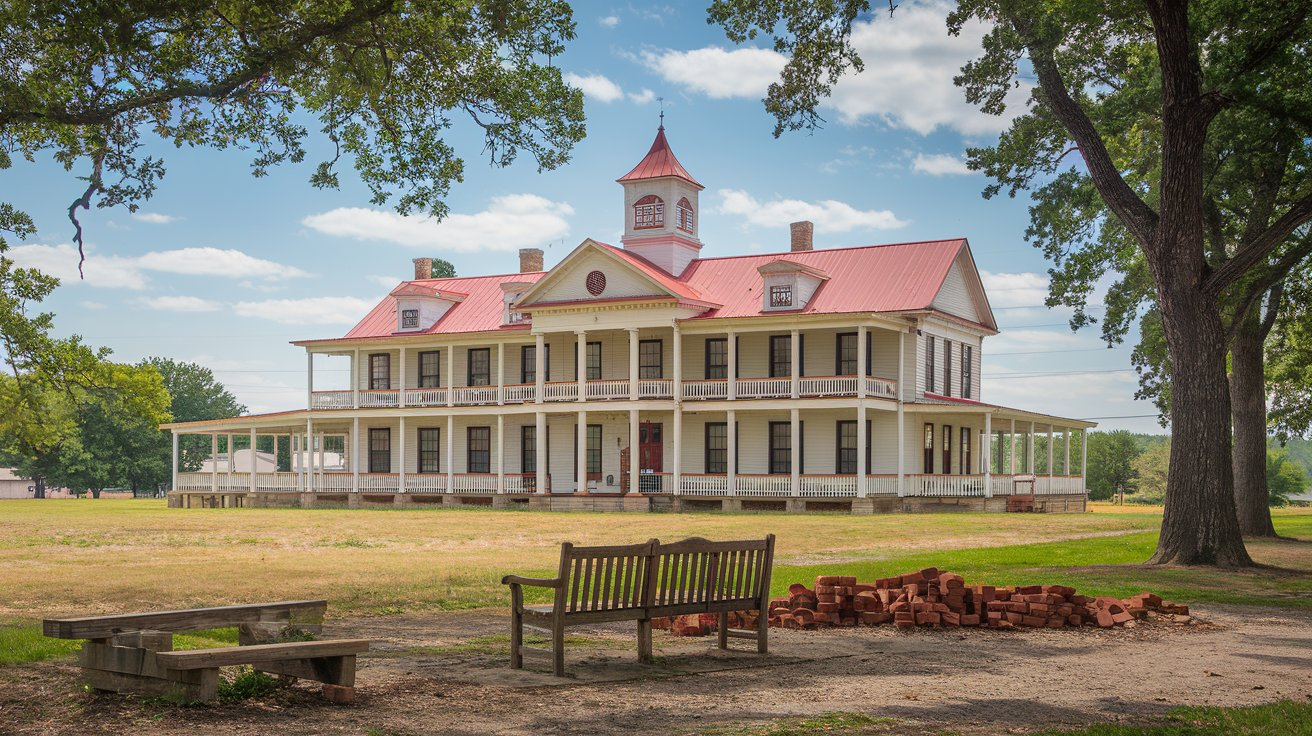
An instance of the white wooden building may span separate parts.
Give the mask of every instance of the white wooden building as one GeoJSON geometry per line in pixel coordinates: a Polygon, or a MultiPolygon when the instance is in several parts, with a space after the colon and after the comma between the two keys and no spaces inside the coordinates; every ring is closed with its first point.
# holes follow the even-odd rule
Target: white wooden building
{"type": "Polygon", "coordinates": [[[166,426],[177,434],[208,434],[216,456],[268,434],[292,447],[293,467],[253,473],[213,465],[206,473],[174,473],[175,505],[446,503],[609,509],[690,508],[887,511],[942,507],[1005,508],[1005,497],[1023,493],[1047,510],[1084,510],[1084,433],[1093,423],[990,404],[980,392],[984,339],[997,333],[996,323],[966,239],[813,250],[811,222],[793,223],[790,251],[701,259],[699,184],[676,159],[661,128],[647,156],[619,181],[624,191],[625,234],[619,247],[587,239],[547,271],[539,249],[523,249],[519,274],[432,279],[430,259],[415,259],[415,278],[400,284],[344,337],[296,342],[307,352],[307,409],[166,426]],[[322,390],[316,386],[316,357],[348,358],[351,378],[346,389],[322,390]],[[1046,457],[1035,457],[1037,436],[1045,437],[1046,457]]]}

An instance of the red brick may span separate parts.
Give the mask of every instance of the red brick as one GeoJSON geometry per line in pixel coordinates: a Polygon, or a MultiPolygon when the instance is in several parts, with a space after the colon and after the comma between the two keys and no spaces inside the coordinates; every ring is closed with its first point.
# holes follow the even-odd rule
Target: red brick
{"type": "Polygon", "coordinates": [[[1012,624],[1020,624],[1024,617],[1022,614],[1011,612],[1007,612],[1005,615],[1005,620],[1012,624]]]}
{"type": "Polygon", "coordinates": [[[960,617],[960,625],[965,626],[979,626],[981,620],[979,615],[973,614],[962,614],[960,617]]]}
{"type": "Polygon", "coordinates": [[[1111,614],[1104,609],[1099,609],[1096,614],[1096,621],[1098,626],[1104,628],[1109,628],[1114,626],[1115,622],[1111,614]]]}
{"type": "Polygon", "coordinates": [[[353,703],[355,699],[355,688],[330,684],[323,684],[322,691],[325,698],[334,703],[343,705],[353,703]]]}
{"type": "Polygon", "coordinates": [[[821,586],[831,586],[838,585],[839,578],[836,576],[818,576],[815,582],[818,589],[821,586]]]}
{"type": "Polygon", "coordinates": [[[1036,627],[1042,627],[1046,625],[1047,621],[1046,617],[1029,615],[1021,616],[1020,624],[1025,626],[1036,627]]]}

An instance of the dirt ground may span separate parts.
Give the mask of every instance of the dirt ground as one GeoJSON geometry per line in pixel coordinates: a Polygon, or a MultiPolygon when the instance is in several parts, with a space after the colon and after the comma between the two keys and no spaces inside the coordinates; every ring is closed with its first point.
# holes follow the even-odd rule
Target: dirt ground
{"type": "Polygon", "coordinates": [[[1312,614],[1285,610],[1218,606],[1196,611],[1197,623],[1138,622],[1132,629],[1030,630],[1000,631],[948,629],[899,632],[889,626],[808,632],[772,629],[770,655],[715,651],[712,638],[679,639],[657,631],[658,665],[637,665],[631,626],[610,625],[570,630],[581,639],[567,654],[568,679],[554,679],[537,664],[527,671],[510,671],[506,654],[507,617],[497,611],[471,611],[423,617],[381,617],[330,622],[325,635],[374,639],[374,651],[360,661],[357,703],[345,707],[324,702],[313,683],[302,683],[261,700],[206,706],[175,706],[127,697],[83,692],[76,684],[78,669],[69,661],[0,668],[0,734],[364,734],[371,736],[422,734],[695,734],[778,719],[841,711],[893,718],[895,733],[1021,733],[1041,727],[1136,721],[1181,704],[1238,706],[1283,699],[1312,699],[1312,614]]]}

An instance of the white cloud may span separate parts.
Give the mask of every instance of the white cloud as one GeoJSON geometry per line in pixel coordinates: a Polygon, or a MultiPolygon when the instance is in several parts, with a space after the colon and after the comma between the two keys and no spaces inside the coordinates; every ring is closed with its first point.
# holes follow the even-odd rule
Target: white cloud
{"type": "Polygon", "coordinates": [[[377,302],[353,297],[312,297],[297,299],[280,299],[249,302],[239,302],[233,305],[234,312],[241,316],[264,319],[284,324],[301,325],[354,325],[375,306],[377,302]]]}
{"type": "Polygon", "coordinates": [[[238,250],[207,247],[195,247],[163,251],[148,252],[136,259],[137,264],[144,270],[186,275],[210,275],[237,278],[250,278],[271,280],[304,277],[310,275],[301,269],[254,257],[238,250]]]}
{"type": "Polygon", "coordinates": [[[391,276],[370,274],[365,276],[365,280],[373,283],[390,291],[400,285],[403,279],[391,276]]]}
{"type": "MultiPolygon", "coordinates": [[[[991,136],[1006,128],[1013,116],[1022,112],[1033,84],[1023,81],[1007,94],[1007,115],[987,116],[965,100],[963,92],[952,83],[962,66],[979,55],[988,26],[975,20],[965,25],[958,36],[949,36],[944,19],[954,4],[942,0],[900,5],[892,17],[879,13],[871,21],[855,23],[851,41],[866,66],[861,73],[850,72],[838,81],[824,106],[837,111],[839,122],[851,125],[873,120],[926,135],[940,128],[953,129],[966,136],[991,136]]],[[[707,47],[685,51],[669,49],[641,54],[640,61],[669,81],[714,98],[760,98],[777,79],[788,58],[770,49],[707,47]]]]}
{"type": "Polygon", "coordinates": [[[603,16],[598,19],[599,24],[607,28],[614,28],[620,24],[620,18],[616,15],[611,15],[603,16]]]}
{"type": "Polygon", "coordinates": [[[645,88],[638,93],[628,93],[627,96],[629,100],[635,104],[641,105],[648,104],[654,100],[656,96],[652,90],[645,88]]]}
{"type": "Polygon", "coordinates": [[[137,266],[134,259],[117,256],[101,255],[87,247],[87,259],[83,266],[84,279],[80,279],[78,270],[79,256],[77,249],[73,245],[65,243],[56,245],[31,244],[12,246],[5,255],[19,266],[38,269],[44,273],[57,278],[64,284],[84,283],[91,287],[140,290],[146,288],[147,279],[137,266]]]}
{"type": "Polygon", "coordinates": [[[779,198],[763,203],[742,190],[721,189],[718,193],[722,201],[718,208],[719,213],[741,216],[750,220],[750,224],[765,227],[782,227],[799,220],[811,220],[818,232],[845,232],[858,229],[893,229],[905,226],[907,222],[899,219],[890,210],[860,210],[844,202],[836,200],[822,200],[814,202],[779,198]]]}
{"type": "Polygon", "coordinates": [[[686,51],[668,49],[658,52],[646,51],[641,54],[641,61],[665,80],[713,98],[761,98],[771,82],[777,81],[787,59],[773,50],[757,48],[742,48],[729,50],[714,46],[686,51]]]}
{"type": "Polygon", "coordinates": [[[595,100],[605,103],[610,103],[623,98],[624,93],[621,87],[604,75],[598,74],[583,76],[571,72],[564,74],[564,82],[583,91],[586,98],[595,100]]]}
{"type": "Polygon", "coordinates": [[[428,216],[403,216],[394,212],[364,208],[340,208],[303,218],[303,225],[323,234],[366,241],[387,241],[408,246],[456,252],[512,251],[562,237],[570,231],[567,218],[575,212],[568,203],[552,201],[538,195],[516,194],[494,197],[485,211],[472,214],[452,214],[439,222],[428,216]]]}
{"type": "Polygon", "coordinates": [[[103,303],[91,301],[82,301],[78,303],[82,309],[87,310],[97,311],[105,309],[107,305],[103,303]]]}
{"type": "Polygon", "coordinates": [[[138,304],[157,310],[171,312],[210,312],[219,311],[223,307],[222,303],[193,296],[171,296],[165,295],[154,297],[137,299],[138,304]]]}
{"type": "Polygon", "coordinates": [[[969,175],[973,173],[969,168],[965,160],[951,154],[934,154],[928,155],[918,152],[912,163],[913,170],[935,176],[954,175],[969,175]]]}
{"type": "Polygon", "coordinates": [[[993,308],[1035,307],[1042,308],[1048,295],[1049,277],[1045,274],[1031,272],[1011,273],[996,273],[981,269],[980,277],[993,308]]]}
{"type": "Polygon", "coordinates": [[[132,214],[133,218],[139,221],[151,224],[167,224],[176,221],[177,217],[160,213],[146,212],[137,212],[132,214]]]}

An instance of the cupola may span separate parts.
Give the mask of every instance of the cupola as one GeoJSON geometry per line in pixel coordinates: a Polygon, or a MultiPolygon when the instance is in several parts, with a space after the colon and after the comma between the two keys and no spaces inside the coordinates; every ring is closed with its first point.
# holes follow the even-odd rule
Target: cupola
{"type": "Polygon", "coordinates": [[[702,245],[698,237],[698,195],[704,187],[694,179],[678,160],[669,145],[662,124],[647,154],[630,172],[617,180],[624,188],[625,214],[624,249],[644,258],[672,275],[678,276],[698,255],[702,245]]]}

